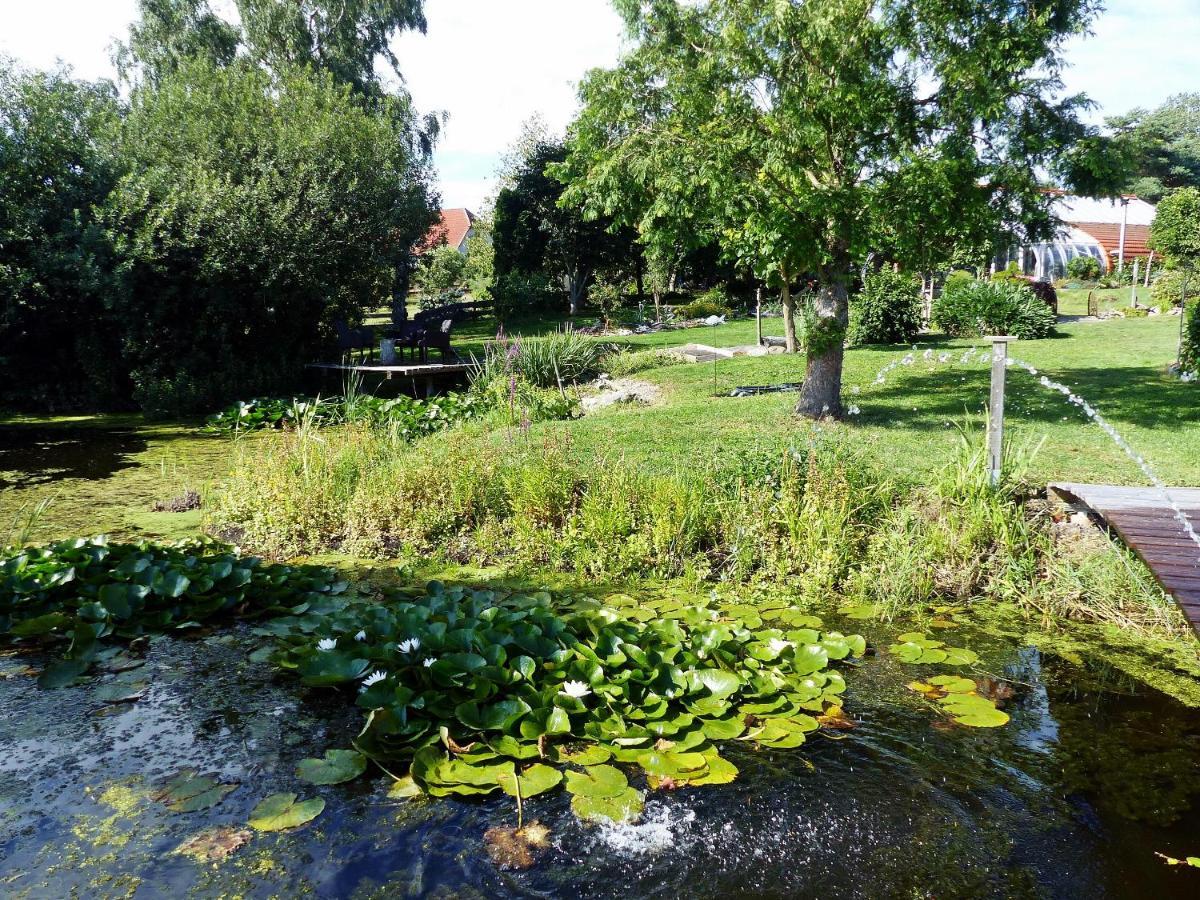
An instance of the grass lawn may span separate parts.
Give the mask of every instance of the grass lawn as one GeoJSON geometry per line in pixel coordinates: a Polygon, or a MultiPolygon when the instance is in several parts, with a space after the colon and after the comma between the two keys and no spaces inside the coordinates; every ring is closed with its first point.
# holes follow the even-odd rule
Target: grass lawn
{"type": "MultiPolygon", "coordinates": [[[[990,379],[986,365],[956,363],[965,348],[982,343],[933,335],[921,344],[938,352],[953,351],[954,364],[941,365],[918,358],[916,365],[895,369],[882,387],[871,384],[881,368],[907,351],[901,347],[855,349],[846,353],[846,390],[858,386],[860,394],[848,398],[861,406],[861,415],[843,423],[810,424],[791,415],[793,396],[781,394],[741,399],[726,396],[736,386],[801,380],[804,359],[788,355],[730,359],[711,364],[669,366],[637,375],[663,387],[667,401],[656,407],[614,408],[576,422],[544,424],[545,431],[568,431],[577,448],[638,459],[661,471],[689,467],[723,454],[735,454],[748,447],[775,447],[782,441],[807,442],[820,432],[850,434],[896,472],[915,477],[946,462],[956,450],[957,427],[971,418],[980,427],[990,379]]],[[[1098,408],[1169,483],[1196,485],[1200,478],[1200,389],[1167,376],[1166,367],[1176,356],[1178,319],[1164,317],[1067,324],[1051,339],[1014,343],[1010,352],[1066,384],[1098,408]]],[[[1030,474],[1035,481],[1070,480],[1140,484],[1141,473],[1084,414],[1022,372],[1011,370],[1006,419],[1013,445],[1046,442],[1032,463],[1030,474]]],[[[705,331],[704,343],[729,346],[753,339],[753,322],[737,322],[705,331]]],[[[629,338],[630,343],[653,347],[701,339],[695,329],[629,338]]]]}

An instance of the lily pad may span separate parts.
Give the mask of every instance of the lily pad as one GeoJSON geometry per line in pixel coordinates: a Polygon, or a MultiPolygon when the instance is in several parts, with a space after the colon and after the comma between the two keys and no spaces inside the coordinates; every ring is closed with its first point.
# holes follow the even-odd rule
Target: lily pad
{"type": "Polygon", "coordinates": [[[299,762],[296,773],[300,779],[315,785],[333,785],[353,780],[366,772],[367,758],[356,750],[332,749],[326,751],[323,759],[304,759],[299,762]]]}
{"type": "Polygon", "coordinates": [[[256,830],[266,832],[279,831],[298,827],[308,823],[321,814],[325,807],[325,799],[318,797],[297,802],[297,795],[293,793],[278,793],[265,798],[251,811],[249,825],[256,830]]]}
{"type": "Polygon", "coordinates": [[[392,784],[388,790],[387,795],[388,799],[414,799],[423,795],[421,789],[416,783],[411,776],[405,776],[398,779],[392,784]]]}
{"type": "Polygon", "coordinates": [[[563,774],[560,770],[538,762],[518,772],[502,772],[497,776],[501,789],[512,796],[526,799],[548,791],[558,786],[563,781],[563,774]]]}
{"type": "Polygon", "coordinates": [[[193,812],[210,808],[217,805],[230,793],[238,787],[238,783],[222,783],[211,777],[185,771],[169,781],[154,797],[165,803],[171,811],[179,813],[193,812]]]}
{"type": "Polygon", "coordinates": [[[252,836],[252,831],[226,826],[219,826],[202,831],[185,840],[174,849],[173,853],[190,857],[200,862],[218,862],[223,860],[249,841],[252,836]]]}

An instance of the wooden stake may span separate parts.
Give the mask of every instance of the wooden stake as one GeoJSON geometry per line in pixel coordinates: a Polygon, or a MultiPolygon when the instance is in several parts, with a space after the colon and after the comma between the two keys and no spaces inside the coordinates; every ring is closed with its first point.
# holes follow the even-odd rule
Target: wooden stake
{"type": "Polygon", "coordinates": [[[757,345],[760,346],[763,344],[762,322],[762,288],[760,284],[756,289],[756,319],[757,345]]]}

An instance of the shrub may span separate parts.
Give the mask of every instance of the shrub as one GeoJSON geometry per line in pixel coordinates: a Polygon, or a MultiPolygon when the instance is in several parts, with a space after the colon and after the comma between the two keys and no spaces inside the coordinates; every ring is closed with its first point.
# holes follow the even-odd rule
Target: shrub
{"type": "Polygon", "coordinates": [[[732,310],[728,305],[728,297],[724,289],[718,286],[705,291],[690,302],[677,308],[677,314],[686,319],[697,319],[715,315],[720,316],[728,316],[732,314],[732,310]]]}
{"type": "Polygon", "coordinates": [[[948,334],[955,336],[976,336],[990,334],[1008,334],[1025,339],[1042,338],[1053,332],[1056,318],[1050,308],[1023,282],[1003,280],[964,282],[947,287],[933,305],[933,321],[948,334]]]}
{"type": "Polygon", "coordinates": [[[424,254],[417,275],[417,282],[422,294],[426,296],[435,296],[461,287],[465,277],[466,258],[454,248],[442,245],[424,254]]]}
{"type": "Polygon", "coordinates": [[[1074,257],[1068,261],[1066,268],[1067,275],[1071,278],[1082,281],[1095,281],[1100,275],[1103,268],[1099,260],[1089,254],[1074,257]]]}
{"type": "Polygon", "coordinates": [[[1200,296],[1200,275],[1186,273],[1180,270],[1169,270],[1161,273],[1151,284],[1151,297],[1153,302],[1164,310],[1174,306],[1180,305],[1185,289],[1189,298],[1200,296]]]}
{"type": "Polygon", "coordinates": [[[1190,300],[1187,304],[1186,317],[1180,355],[1181,371],[1194,375],[1200,372],[1200,300],[1190,300]]]}
{"type": "Polygon", "coordinates": [[[644,371],[685,362],[679,354],[661,350],[636,350],[621,349],[608,354],[603,363],[603,368],[606,373],[615,378],[625,377],[644,371]]]}
{"type": "Polygon", "coordinates": [[[864,283],[863,290],[852,300],[851,321],[848,337],[853,345],[905,343],[911,342],[921,330],[923,302],[919,283],[912,275],[886,267],[868,275],[864,283]]]}
{"type": "Polygon", "coordinates": [[[598,309],[605,324],[611,324],[618,310],[623,306],[624,296],[621,286],[604,280],[597,280],[589,290],[589,297],[591,301],[598,309]]]}
{"type": "Polygon", "coordinates": [[[573,330],[568,329],[533,338],[522,338],[519,334],[510,338],[503,335],[485,345],[483,358],[475,360],[471,382],[487,383],[499,378],[520,377],[535,387],[548,388],[590,380],[600,373],[602,360],[611,349],[609,345],[573,330]]]}
{"type": "Polygon", "coordinates": [[[539,273],[530,274],[518,272],[509,272],[495,277],[491,292],[497,317],[502,321],[522,311],[539,308],[546,305],[561,292],[554,291],[549,277],[539,273]]]}

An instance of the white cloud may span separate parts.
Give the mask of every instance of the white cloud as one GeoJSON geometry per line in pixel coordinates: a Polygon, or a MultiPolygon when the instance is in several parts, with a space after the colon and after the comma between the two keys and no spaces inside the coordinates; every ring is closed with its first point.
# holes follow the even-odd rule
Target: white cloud
{"type": "MultiPolygon", "coordinates": [[[[477,206],[488,193],[499,154],[518,134],[522,121],[540,112],[552,128],[562,130],[576,111],[576,84],[589,68],[615,63],[621,46],[621,23],[607,0],[427,0],[428,34],[405,33],[394,43],[407,83],[421,110],[446,110],[451,116],[437,157],[444,203],[449,206],[477,206]]],[[[1110,0],[1091,38],[1071,40],[1067,48],[1066,86],[1070,92],[1085,92],[1102,106],[1092,117],[1123,112],[1135,106],[1153,107],[1172,94],[1200,87],[1200,0],[1110,0]]],[[[72,65],[80,78],[110,77],[109,48],[114,40],[123,37],[136,12],[136,0],[0,0],[0,51],[34,67],[52,67],[58,57],[72,65]]],[[[231,0],[219,0],[217,7],[228,12],[231,0]]]]}

